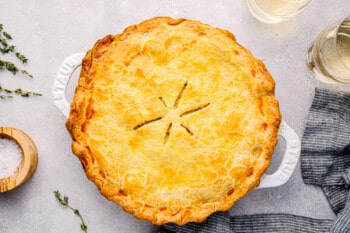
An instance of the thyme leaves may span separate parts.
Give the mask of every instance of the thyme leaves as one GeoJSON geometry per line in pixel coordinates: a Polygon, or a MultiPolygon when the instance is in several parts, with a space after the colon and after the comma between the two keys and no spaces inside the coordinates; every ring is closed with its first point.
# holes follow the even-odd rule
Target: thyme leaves
{"type": "Polygon", "coordinates": [[[53,192],[56,198],[61,205],[65,206],[73,211],[73,213],[77,215],[80,218],[81,222],[80,226],[81,230],[87,233],[87,225],[85,223],[83,218],[78,209],[73,208],[68,202],[68,197],[64,195],[62,199],[60,192],[58,190],[53,192]]]}
{"type": "MultiPolygon", "coordinates": [[[[18,51],[17,52],[16,46],[12,45],[9,41],[13,39],[13,38],[8,32],[4,30],[4,28],[3,24],[0,24],[0,53],[3,55],[10,54],[8,53],[13,53],[16,58],[23,64],[27,63],[29,59],[24,55],[18,51]]],[[[14,62],[11,62],[0,57],[0,71],[4,71],[6,70],[14,75],[18,73],[20,73],[27,77],[32,78],[34,77],[29,72],[24,69],[19,68],[14,62]]],[[[24,91],[20,88],[18,88],[14,90],[10,90],[6,88],[1,87],[1,84],[0,87],[0,99],[11,98],[13,98],[13,93],[18,94],[23,97],[28,97],[32,95],[37,96],[41,96],[41,94],[39,93],[34,92],[30,91],[24,91]],[[6,92],[6,95],[2,94],[1,93],[2,92],[6,92]]]]}

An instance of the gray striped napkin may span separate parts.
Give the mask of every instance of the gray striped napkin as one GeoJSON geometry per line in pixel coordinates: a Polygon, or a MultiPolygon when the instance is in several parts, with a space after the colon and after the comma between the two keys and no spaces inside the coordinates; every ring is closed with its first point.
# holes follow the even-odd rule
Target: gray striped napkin
{"type": "Polygon", "coordinates": [[[337,92],[321,89],[316,89],[314,99],[308,116],[305,130],[302,141],[301,160],[301,166],[303,179],[305,184],[314,185],[321,187],[331,207],[336,215],[336,219],[317,219],[306,217],[287,214],[262,214],[238,216],[230,216],[228,212],[219,212],[215,213],[202,223],[190,223],[180,227],[174,224],[169,224],[163,225],[157,233],[247,233],[255,232],[259,233],[268,232],[275,232],[280,233],[289,232],[303,233],[326,232],[343,233],[350,232],[350,197],[349,193],[350,181],[350,93],[337,92]]]}

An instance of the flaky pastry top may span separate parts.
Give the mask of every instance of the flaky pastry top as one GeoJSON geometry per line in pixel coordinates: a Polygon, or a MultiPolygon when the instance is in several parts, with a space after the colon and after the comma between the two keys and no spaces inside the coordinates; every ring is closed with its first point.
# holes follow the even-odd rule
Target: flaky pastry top
{"type": "Polygon", "coordinates": [[[157,17],[127,28],[122,33],[113,36],[109,35],[98,41],[86,54],[66,125],[73,139],[72,150],[79,158],[89,179],[96,184],[101,193],[107,198],[119,204],[123,209],[139,218],[149,220],[155,224],[162,224],[170,222],[182,225],[188,222],[200,222],[216,211],[225,211],[231,208],[236,201],[259,184],[260,178],[267,169],[277,141],[277,132],[281,118],[277,101],[274,96],[274,81],[261,61],[253,57],[249,51],[237,43],[234,36],[230,32],[193,20],[157,17]]]}

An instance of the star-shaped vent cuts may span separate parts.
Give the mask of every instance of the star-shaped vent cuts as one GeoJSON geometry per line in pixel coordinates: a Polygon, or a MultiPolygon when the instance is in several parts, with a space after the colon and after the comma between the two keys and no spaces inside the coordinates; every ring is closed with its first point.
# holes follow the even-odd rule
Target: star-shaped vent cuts
{"type": "Polygon", "coordinates": [[[179,125],[181,127],[190,135],[194,135],[190,128],[185,125],[181,122],[181,118],[182,118],[190,114],[193,114],[209,106],[211,104],[209,103],[202,104],[197,107],[181,112],[179,111],[178,106],[180,102],[182,97],[186,90],[188,83],[187,85],[187,81],[183,86],[178,95],[173,105],[173,106],[168,107],[162,97],[159,97],[159,99],[167,109],[167,113],[163,116],[160,116],[153,119],[147,120],[133,127],[133,130],[137,130],[145,126],[154,122],[159,121],[166,118],[172,119],[168,125],[164,137],[164,143],[166,143],[171,133],[172,127],[173,127],[173,123],[172,121],[180,122],[179,125]]]}

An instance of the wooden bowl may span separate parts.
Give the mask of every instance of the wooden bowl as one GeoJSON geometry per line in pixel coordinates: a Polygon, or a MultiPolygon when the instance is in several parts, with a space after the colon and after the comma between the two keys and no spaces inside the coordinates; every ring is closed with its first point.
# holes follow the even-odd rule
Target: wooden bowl
{"type": "Polygon", "coordinates": [[[18,144],[22,151],[22,160],[19,167],[15,173],[11,176],[6,178],[0,179],[0,193],[8,191],[13,189],[23,184],[32,177],[37,167],[38,159],[37,149],[32,139],[24,132],[18,129],[6,127],[0,127],[0,138],[6,138],[14,140],[18,144]]]}

